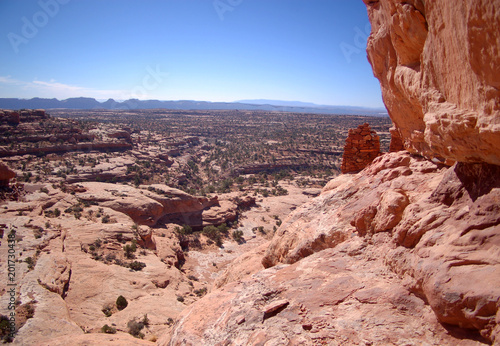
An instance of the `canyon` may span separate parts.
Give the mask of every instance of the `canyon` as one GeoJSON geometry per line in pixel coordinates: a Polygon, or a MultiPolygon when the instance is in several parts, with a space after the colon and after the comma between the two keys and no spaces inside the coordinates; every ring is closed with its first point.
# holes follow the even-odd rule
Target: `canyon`
{"type": "Polygon", "coordinates": [[[0,186],[1,273],[15,269],[15,277],[1,276],[0,314],[8,314],[10,284],[15,283],[16,334],[12,344],[65,345],[492,345],[500,344],[500,100],[499,88],[500,0],[466,0],[459,3],[442,0],[364,0],[372,27],[366,53],[380,84],[393,127],[384,119],[361,117],[326,118],[309,114],[219,112],[197,111],[50,111],[1,111],[0,186]],[[14,251],[17,264],[11,267],[5,259],[14,251]]]}
{"type": "Polygon", "coordinates": [[[261,257],[265,268],[215,291],[186,310],[170,336],[165,337],[160,344],[222,344],[311,345],[433,344],[468,345],[500,343],[500,241],[500,210],[499,127],[498,50],[500,46],[498,1],[464,1],[459,4],[443,1],[364,0],[372,25],[367,51],[375,75],[381,82],[384,100],[395,126],[391,131],[395,136],[392,153],[380,156],[359,173],[341,175],[327,184],[319,197],[297,209],[283,223],[261,257]]]}

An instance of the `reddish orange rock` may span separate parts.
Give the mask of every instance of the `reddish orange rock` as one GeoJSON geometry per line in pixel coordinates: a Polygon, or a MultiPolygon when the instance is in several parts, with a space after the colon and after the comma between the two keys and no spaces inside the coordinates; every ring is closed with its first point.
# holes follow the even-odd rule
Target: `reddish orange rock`
{"type": "Polygon", "coordinates": [[[16,175],[17,174],[13,171],[6,165],[1,161],[0,162],[0,186],[8,186],[9,184],[9,180],[15,177],[16,175]]]}
{"type": "Polygon", "coordinates": [[[378,156],[380,155],[380,147],[379,136],[370,127],[366,122],[365,124],[361,125],[356,129],[350,129],[349,132],[344,149],[344,153],[341,168],[342,173],[358,172],[363,169],[369,164],[378,156]]]}

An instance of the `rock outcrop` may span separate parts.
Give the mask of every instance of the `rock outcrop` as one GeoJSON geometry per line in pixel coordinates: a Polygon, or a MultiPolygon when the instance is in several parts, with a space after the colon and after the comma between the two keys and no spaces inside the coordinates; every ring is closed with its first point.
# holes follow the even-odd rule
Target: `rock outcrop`
{"type": "Polygon", "coordinates": [[[9,185],[9,181],[13,178],[16,177],[16,173],[9,168],[6,164],[1,161],[0,162],[0,187],[5,187],[9,185]]]}
{"type": "Polygon", "coordinates": [[[419,0],[400,1],[396,0],[364,0],[372,26],[372,31],[368,41],[367,53],[375,75],[380,80],[384,102],[407,150],[429,157],[464,162],[483,162],[500,165],[500,67],[500,9],[500,0],[466,0],[459,3],[446,0],[427,1],[419,0]]]}
{"type": "Polygon", "coordinates": [[[107,183],[85,182],[80,184],[84,190],[75,195],[83,201],[92,202],[127,215],[139,225],[155,226],[158,222],[165,223],[176,223],[182,225],[189,225],[193,227],[202,227],[208,225],[218,225],[230,221],[234,221],[237,217],[237,205],[229,201],[219,201],[217,197],[211,198],[192,196],[180,190],[161,184],[155,184],[142,188],[136,188],[126,185],[107,183]]]}
{"type": "Polygon", "coordinates": [[[173,334],[172,344],[197,344],[202,340],[211,343],[230,341],[237,344],[277,342],[277,336],[283,342],[311,344],[319,339],[351,344],[370,342],[377,344],[390,344],[402,339],[432,344],[452,344],[457,341],[443,329],[442,323],[469,340],[467,344],[476,344],[473,340],[498,341],[500,308],[498,304],[500,296],[500,208],[500,168],[487,164],[458,164],[449,168],[402,151],[381,156],[362,172],[355,175],[342,175],[330,182],[319,197],[299,208],[286,219],[276,233],[264,255],[263,264],[269,268],[241,281],[228,284],[188,309],[173,334]],[[262,308],[268,304],[285,298],[290,304],[266,318],[262,308]],[[428,325],[425,331],[414,327],[418,319],[424,319],[428,325]],[[206,318],[207,310],[214,314],[213,318],[206,318]],[[242,315],[245,320],[240,324],[236,323],[242,315]]]}
{"type": "Polygon", "coordinates": [[[361,171],[363,169],[375,159],[380,153],[380,143],[379,136],[370,127],[366,122],[365,124],[358,126],[358,128],[349,130],[344,150],[341,166],[342,173],[349,173],[361,171]]]}
{"type": "Polygon", "coordinates": [[[94,150],[99,151],[123,151],[132,149],[133,145],[129,143],[123,142],[89,142],[87,143],[67,144],[51,146],[36,148],[24,148],[16,150],[11,150],[0,148],[0,157],[7,157],[20,155],[35,154],[41,154],[62,153],[78,151],[90,151],[94,150]]]}
{"type": "Polygon", "coordinates": [[[404,150],[404,144],[399,132],[395,126],[394,126],[390,128],[391,138],[389,149],[389,152],[394,152],[404,150]]]}
{"type": "Polygon", "coordinates": [[[14,111],[12,110],[4,110],[0,109],[0,124],[5,123],[12,125],[17,125],[22,122],[28,122],[37,121],[49,118],[49,116],[43,109],[14,111]]]}
{"type": "Polygon", "coordinates": [[[20,116],[18,112],[10,110],[0,110],[0,123],[6,123],[11,125],[15,125],[19,124],[20,120],[20,116]]]}

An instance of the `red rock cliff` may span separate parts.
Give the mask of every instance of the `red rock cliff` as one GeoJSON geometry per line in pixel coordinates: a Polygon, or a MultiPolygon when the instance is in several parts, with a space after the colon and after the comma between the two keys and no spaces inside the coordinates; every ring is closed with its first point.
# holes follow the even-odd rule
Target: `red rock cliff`
{"type": "Polygon", "coordinates": [[[363,0],[367,7],[372,29],[367,48],[368,57],[375,75],[380,81],[385,104],[391,117],[403,139],[405,148],[413,153],[463,162],[484,162],[500,165],[500,32],[500,0],[466,0],[460,1],[438,0],[429,1],[417,0],[363,0]]]}

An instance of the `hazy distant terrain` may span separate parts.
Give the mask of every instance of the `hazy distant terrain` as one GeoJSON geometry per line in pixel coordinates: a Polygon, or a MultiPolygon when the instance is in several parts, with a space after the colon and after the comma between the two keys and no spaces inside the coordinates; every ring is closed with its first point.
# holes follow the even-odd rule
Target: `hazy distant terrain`
{"type": "Polygon", "coordinates": [[[142,109],[162,109],[185,110],[252,110],[306,113],[356,115],[387,116],[387,111],[383,108],[370,108],[346,106],[334,106],[318,105],[311,103],[288,101],[264,100],[244,100],[236,102],[214,102],[183,100],[177,101],[142,100],[134,99],[123,101],[117,101],[110,99],[104,102],[100,102],[93,98],[78,97],[80,98],[69,98],[64,100],[40,98],[25,99],[13,98],[0,98],[0,108],[7,109],[35,109],[39,108],[48,109],[105,109],[109,110],[118,109],[127,109],[131,110],[142,109]]]}

